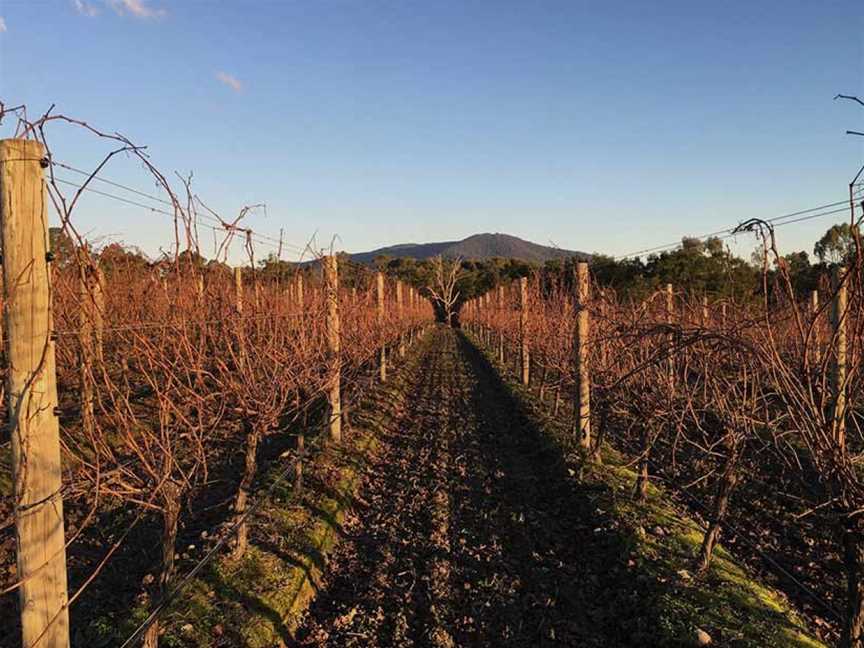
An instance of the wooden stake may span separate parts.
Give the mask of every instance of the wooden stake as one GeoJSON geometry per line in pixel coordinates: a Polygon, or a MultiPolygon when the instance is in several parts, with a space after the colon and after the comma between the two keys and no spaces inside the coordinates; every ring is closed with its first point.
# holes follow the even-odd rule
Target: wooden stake
{"type": "Polygon", "coordinates": [[[331,255],[324,258],[324,269],[327,304],[327,319],[326,324],[327,342],[330,364],[330,386],[328,394],[329,414],[329,429],[330,439],[337,443],[341,443],[341,396],[340,392],[341,376],[341,332],[339,308],[338,260],[336,256],[331,255]]]}
{"type": "Polygon", "coordinates": [[[243,291],[242,268],[238,267],[234,267],[235,300],[235,309],[238,314],[243,314],[243,291]]]}
{"type": "MultiPolygon", "coordinates": [[[[498,337],[498,358],[500,363],[505,367],[505,349],[504,332],[503,321],[498,337]]],[[[505,294],[503,285],[499,285],[498,292],[498,307],[501,314],[500,317],[503,317],[505,294]]]]}
{"type": "Polygon", "coordinates": [[[527,305],[528,298],[527,289],[527,277],[521,277],[519,284],[520,306],[520,339],[521,361],[521,383],[526,386],[530,384],[530,353],[527,340],[527,324],[528,320],[527,305]]]}
{"type": "Polygon", "coordinates": [[[811,358],[811,362],[815,365],[819,364],[822,352],[822,337],[820,323],[817,319],[819,312],[819,294],[818,290],[811,290],[809,302],[811,315],[814,319],[813,327],[812,350],[810,354],[811,358]]]}
{"type": "Polygon", "coordinates": [[[105,285],[106,285],[104,273],[97,263],[94,271],[92,291],[93,297],[93,312],[92,316],[95,347],[95,355],[98,366],[102,367],[104,364],[104,324],[105,302],[105,285]]]}
{"type": "Polygon", "coordinates": [[[53,324],[46,201],[41,162],[44,157],[43,146],[34,140],[7,139],[0,141],[0,224],[2,231],[5,330],[6,336],[8,426],[11,443],[17,549],[17,572],[23,647],[29,648],[35,645],[65,648],[69,646],[69,624],[67,604],[67,583],[59,433],[54,343],[51,339],[53,324]]]}
{"type": "Polygon", "coordinates": [[[588,307],[589,287],[588,264],[580,261],[577,265],[577,280],[578,296],[575,346],[576,350],[577,377],[578,383],[576,409],[578,413],[578,433],[581,447],[590,450],[591,440],[590,377],[589,356],[590,322],[588,307]]]}
{"type": "Polygon", "coordinates": [[[385,308],[384,301],[385,297],[384,292],[384,274],[378,271],[377,276],[377,317],[380,333],[379,374],[381,383],[386,382],[387,378],[385,334],[383,328],[384,324],[385,308]]]}
{"type": "Polygon", "coordinates": [[[608,307],[606,299],[606,294],[601,288],[599,305],[600,311],[600,322],[597,328],[602,330],[599,334],[600,338],[599,342],[600,354],[600,365],[605,368],[608,363],[608,342],[606,338],[606,333],[609,329],[608,322],[608,307]]]}
{"type": "Polygon", "coordinates": [[[298,273],[296,280],[296,294],[298,310],[297,312],[296,325],[298,327],[298,331],[301,348],[306,348],[306,341],[305,314],[304,310],[305,306],[304,299],[304,283],[302,273],[298,273]]]}
{"type": "Polygon", "coordinates": [[[302,313],[304,306],[304,289],[303,274],[298,273],[296,281],[296,290],[297,304],[300,312],[302,313]]]}
{"type": "Polygon", "coordinates": [[[833,355],[831,366],[831,386],[833,397],[833,423],[835,439],[839,448],[845,448],[846,440],[846,388],[847,364],[847,328],[846,324],[848,304],[847,287],[845,276],[846,270],[842,267],[837,267],[834,272],[833,280],[836,293],[832,302],[831,315],[831,322],[836,341],[836,351],[833,355]]]}
{"type": "Polygon", "coordinates": [[[400,329],[399,348],[398,352],[400,357],[405,357],[405,339],[404,335],[401,331],[402,327],[403,311],[403,287],[402,282],[397,280],[396,287],[397,315],[400,329]]]}
{"type": "MultiPolygon", "coordinates": [[[[92,438],[95,431],[94,400],[94,372],[96,318],[101,304],[97,304],[98,299],[97,294],[99,283],[86,246],[79,250],[79,345],[80,398],[82,425],[85,437],[92,438]]],[[[100,327],[101,329],[101,313],[99,313],[100,327]]]]}
{"type": "MultiPolygon", "coordinates": [[[[672,324],[674,316],[674,297],[673,286],[671,283],[667,283],[665,287],[665,309],[666,323],[670,325],[672,324]]],[[[674,377],[674,364],[671,352],[670,355],[667,369],[670,395],[673,393],[675,380],[674,377]]],[[[672,342],[671,335],[670,337],[670,343],[672,342]]]]}

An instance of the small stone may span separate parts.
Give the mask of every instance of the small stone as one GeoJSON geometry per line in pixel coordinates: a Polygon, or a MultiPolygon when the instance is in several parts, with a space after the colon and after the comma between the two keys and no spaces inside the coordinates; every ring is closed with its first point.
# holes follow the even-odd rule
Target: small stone
{"type": "Polygon", "coordinates": [[[188,623],[181,626],[181,631],[185,634],[191,634],[194,629],[193,625],[189,623],[188,623]]]}
{"type": "Polygon", "coordinates": [[[711,636],[705,631],[700,628],[696,628],[696,642],[698,646],[708,646],[713,644],[713,640],[711,636]]]}

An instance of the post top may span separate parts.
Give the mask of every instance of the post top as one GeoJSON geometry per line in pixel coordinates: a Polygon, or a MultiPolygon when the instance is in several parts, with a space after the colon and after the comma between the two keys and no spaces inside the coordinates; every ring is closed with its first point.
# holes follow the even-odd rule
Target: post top
{"type": "Polygon", "coordinates": [[[7,139],[0,139],[0,162],[10,161],[20,159],[31,161],[40,161],[45,157],[43,144],[37,140],[16,138],[9,138],[7,139]]]}

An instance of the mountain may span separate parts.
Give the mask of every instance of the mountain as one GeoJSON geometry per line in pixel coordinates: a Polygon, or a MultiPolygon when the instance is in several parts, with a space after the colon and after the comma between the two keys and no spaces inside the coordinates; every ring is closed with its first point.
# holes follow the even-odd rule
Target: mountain
{"type": "Polygon", "coordinates": [[[572,257],[588,258],[590,255],[583,252],[555,248],[526,241],[517,237],[498,233],[475,234],[461,241],[438,242],[419,244],[410,243],[391,246],[367,252],[350,254],[352,260],[361,263],[371,263],[375,257],[383,255],[393,257],[426,259],[439,255],[450,258],[461,257],[465,259],[483,259],[497,257],[518,259],[531,262],[542,263],[548,260],[572,257]]]}

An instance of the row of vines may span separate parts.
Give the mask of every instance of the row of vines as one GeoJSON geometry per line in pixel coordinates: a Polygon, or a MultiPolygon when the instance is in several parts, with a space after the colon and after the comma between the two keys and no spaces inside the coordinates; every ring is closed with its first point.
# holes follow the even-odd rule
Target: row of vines
{"type": "Polygon", "coordinates": [[[646,498],[651,482],[660,484],[705,523],[704,540],[693,565],[696,574],[705,574],[722,533],[725,544],[775,580],[828,636],[837,635],[845,648],[860,648],[864,643],[864,412],[861,364],[864,345],[864,290],[859,252],[855,262],[824,279],[821,291],[797,296],[777,254],[769,226],[754,225],[764,235],[766,279],[761,295],[742,303],[687,293],[686,287],[667,285],[645,300],[621,299],[610,288],[588,283],[588,265],[582,263],[583,291],[578,278],[537,275],[508,286],[501,286],[465,304],[460,320],[500,363],[534,391],[555,417],[568,419],[588,461],[602,462],[601,447],[615,448],[634,471],[633,497],[646,498]]]}
{"type": "MultiPolygon", "coordinates": [[[[264,272],[254,253],[262,238],[241,223],[246,207],[236,219],[223,219],[201,201],[184,178],[182,200],[142,150],[119,135],[99,132],[82,122],[48,114],[31,123],[19,109],[17,138],[2,141],[4,243],[16,235],[12,227],[34,228],[36,245],[21,252],[4,249],[4,312],[15,312],[15,300],[37,293],[32,284],[40,268],[47,268],[45,309],[34,310],[36,324],[47,323],[45,340],[36,340],[37,353],[56,360],[37,362],[32,384],[56,377],[57,404],[52,413],[59,422],[61,489],[41,499],[28,490],[40,472],[51,472],[34,448],[49,435],[17,421],[23,410],[17,393],[4,398],[4,419],[12,420],[0,447],[3,475],[0,509],[0,610],[4,619],[21,618],[21,624],[4,623],[3,645],[63,646],[75,637],[75,605],[84,600],[90,613],[102,606],[153,611],[135,638],[151,648],[159,643],[159,611],[186,571],[229,549],[238,560],[247,549],[251,507],[262,466],[288,468],[296,489],[301,488],[305,458],[331,442],[334,411],[349,433],[353,407],[384,374],[382,364],[396,360],[432,317],[432,307],[415,289],[309,247],[311,261],[293,265],[277,259],[276,272],[264,272]],[[116,246],[95,246],[76,230],[74,217],[110,163],[120,155],[133,159],[156,186],[173,222],[174,251],[153,263],[139,254],[118,253],[116,246]],[[45,132],[52,123],[71,127],[113,147],[91,174],[70,191],[59,178],[45,132]],[[222,239],[209,262],[199,253],[198,230],[204,222],[222,239]],[[26,520],[34,514],[59,522],[60,550],[48,544],[58,529],[35,529],[26,520]],[[130,577],[132,592],[98,586],[107,573],[130,577]],[[33,186],[36,207],[22,219],[21,185],[33,186]],[[22,266],[38,270],[12,277],[13,254],[31,254],[22,266]],[[46,217],[59,224],[52,234],[56,249],[37,251],[48,236],[46,217]],[[183,539],[205,539],[198,551],[187,553],[183,539]]],[[[6,325],[3,349],[20,342],[21,330],[6,325]]],[[[7,385],[11,355],[5,354],[3,384],[7,385]]],[[[29,327],[27,345],[42,329],[29,327]]]]}

